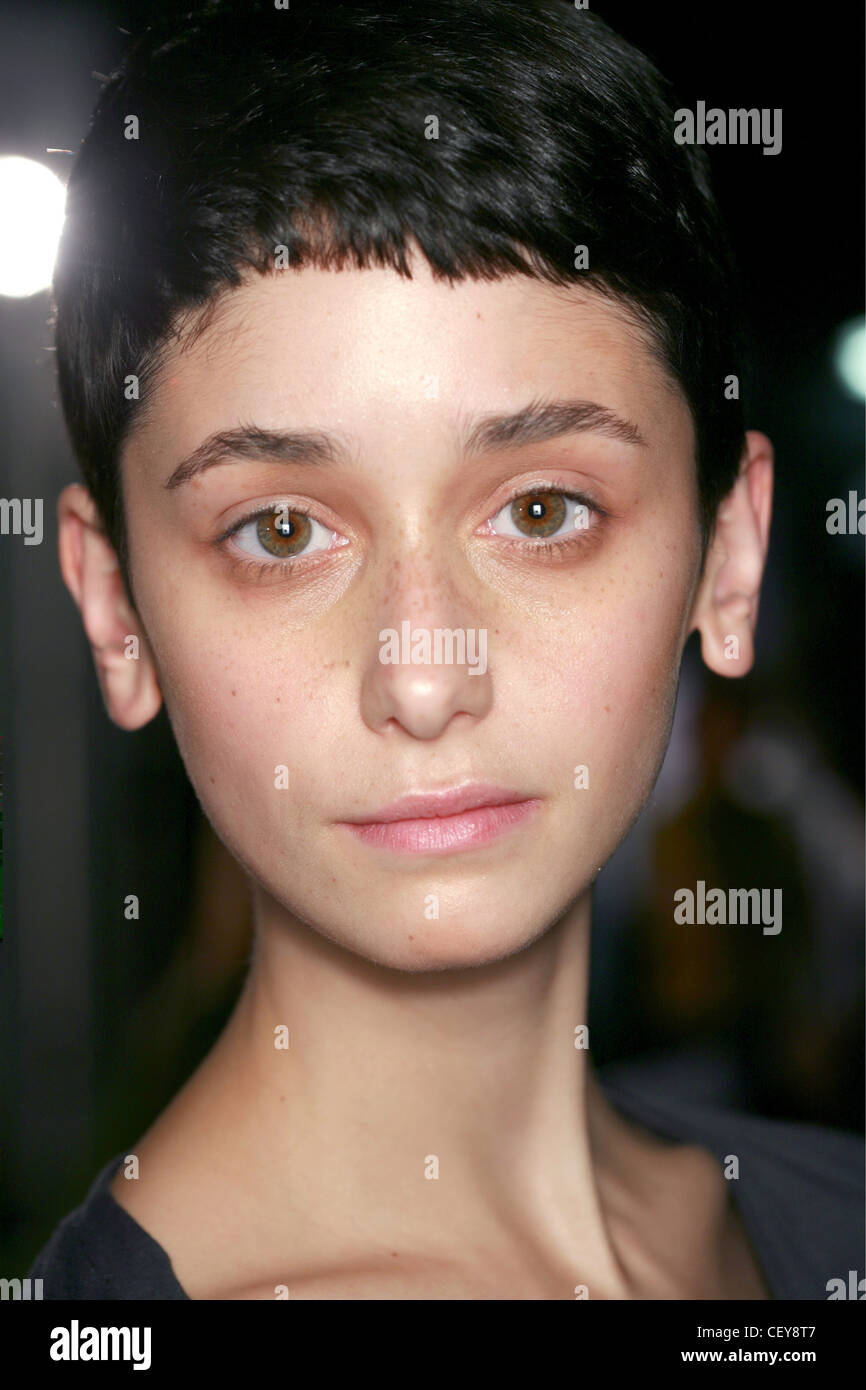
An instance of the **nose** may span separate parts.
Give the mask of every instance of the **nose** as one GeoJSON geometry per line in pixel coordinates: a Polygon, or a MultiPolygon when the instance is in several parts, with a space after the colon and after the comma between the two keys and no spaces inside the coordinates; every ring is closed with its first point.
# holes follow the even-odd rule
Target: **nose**
{"type": "Polygon", "coordinates": [[[414,739],[437,739],[453,721],[480,720],[492,706],[491,675],[487,661],[488,629],[478,623],[466,593],[457,576],[459,562],[451,555],[432,548],[423,556],[417,551],[393,557],[390,579],[377,583],[370,607],[371,633],[361,691],[362,715],[367,726],[380,734],[400,729],[414,739]]]}

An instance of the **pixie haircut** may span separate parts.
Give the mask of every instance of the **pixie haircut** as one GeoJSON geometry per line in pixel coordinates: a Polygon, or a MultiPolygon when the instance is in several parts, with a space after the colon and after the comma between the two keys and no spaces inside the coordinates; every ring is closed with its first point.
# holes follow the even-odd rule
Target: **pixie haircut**
{"type": "Polygon", "coordinates": [[[564,0],[438,0],[434,6],[371,0],[295,0],[279,10],[271,0],[216,0],[191,12],[172,6],[139,35],[102,90],[69,180],[66,218],[53,285],[59,390],[72,444],[131,596],[119,455],[134,420],[147,410],[165,350],[184,333],[194,339],[221,293],[239,286],[249,270],[274,274],[279,247],[285,265],[331,269],[388,266],[407,276],[409,241],[415,239],[437,280],[492,279],[523,273],[562,287],[582,282],[628,309],[666,375],[685,394],[694,426],[702,559],[712,534],[718,505],[735,483],[744,439],[743,405],[725,394],[725,377],[738,373],[742,336],[739,286],[701,148],[674,142],[674,93],[650,61],[591,12],[564,0]],[[587,247],[588,268],[575,248],[587,247]]]}

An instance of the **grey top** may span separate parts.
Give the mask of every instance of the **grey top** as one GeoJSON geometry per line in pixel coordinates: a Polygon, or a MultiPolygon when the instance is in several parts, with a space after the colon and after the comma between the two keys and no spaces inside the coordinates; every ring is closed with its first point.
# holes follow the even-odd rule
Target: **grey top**
{"type": "MultiPolygon", "coordinates": [[[[627,1064],[598,1072],[608,1100],[621,1112],[662,1137],[703,1147],[724,1165],[727,1154],[738,1156],[740,1177],[730,1179],[733,1197],[773,1298],[784,1300],[827,1300],[830,1279],[849,1281],[849,1271],[856,1271],[855,1281],[863,1277],[866,1149],[860,1135],[818,1126],[763,1118],[740,1111],[700,1105],[648,1092],[647,1081],[631,1079],[627,1064]]],[[[189,1300],[175,1275],[168,1254],[113,1197],[108,1187],[126,1152],[113,1156],[97,1175],[83,1202],[62,1220],[31,1266],[29,1277],[42,1279],[45,1300],[189,1300]]]]}

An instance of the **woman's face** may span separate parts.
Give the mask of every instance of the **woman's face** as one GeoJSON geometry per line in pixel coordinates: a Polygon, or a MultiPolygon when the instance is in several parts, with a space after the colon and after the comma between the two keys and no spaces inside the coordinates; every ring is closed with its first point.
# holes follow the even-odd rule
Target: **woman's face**
{"type": "Polygon", "coordinates": [[[522,275],[493,282],[438,283],[419,256],[410,281],[391,270],[294,271],[250,280],[224,298],[205,333],[167,357],[154,393],[124,452],[123,474],[132,581],[139,613],[179,748],[203,808],[226,845],[276,904],[322,934],[370,960],[408,971],[484,964],[519,950],[550,926],[588,885],[629,829],[651,790],[666,746],[700,565],[693,431],[688,407],[621,308],[585,290],[564,291],[522,275]],[[441,823],[385,831],[349,829],[404,795],[464,786],[471,781],[501,788],[529,806],[441,823]],[[252,428],[314,439],[219,441],[167,487],[178,466],[214,434],[252,428]],[[481,421],[519,415],[532,405],[580,401],[598,408],[519,418],[482,431],[481,421]]]}

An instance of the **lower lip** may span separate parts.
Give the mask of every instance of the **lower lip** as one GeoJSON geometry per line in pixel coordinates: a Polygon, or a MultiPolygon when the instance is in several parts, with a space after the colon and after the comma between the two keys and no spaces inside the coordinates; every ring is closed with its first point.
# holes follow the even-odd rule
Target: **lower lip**
{"type": "Polygon", "coordinates": [[[496,806],[483,806],[445,817],[366,823],[343,823],[356,837],[373,846],[407,854],[443,854],[475,849],[491,843],[507,831],[524,822],[541,803],[538,798],[496,806]]]}

